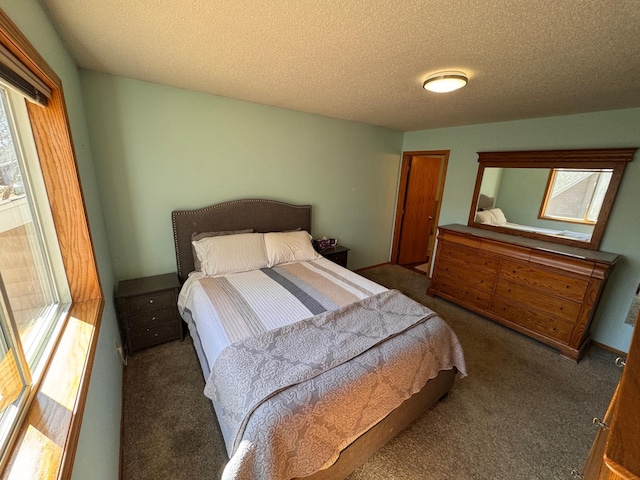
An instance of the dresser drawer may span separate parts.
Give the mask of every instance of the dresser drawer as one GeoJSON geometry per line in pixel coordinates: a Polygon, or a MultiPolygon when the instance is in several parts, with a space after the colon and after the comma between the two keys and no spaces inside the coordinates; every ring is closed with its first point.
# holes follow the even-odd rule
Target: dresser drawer
{"type": "Polygon", "coordinates": [[[131,349],[135,351],[146,348],[169,341],[181,338],[182,334],[180,330],[181,326],[179,322],[171,322],[158,325],[153,327],[149,327],[137,330],[133,330],[129,332],[129,340],[131,345],[131,349]]]}
{"type": "Polygon", "coordinates": [[[560,297],[555,297],[543,294],[524,285],[511,282],[503,278],[499,278],[496,288],[495,294],[513,302],[529,306],[542,311],[546,312],[555,318],[571,323],[575,322],[580,312],[581,304],[564,299],[560,297]]]}
{"type": "Polygon", "coordinates": [[[588,281],[577,278],[552,271],[534,268],[529,266],[505,261],[502,264],[500,271],[500,278],[532,288],[553,295],[557,295],[570,300],[578,302],[582,302],[587,289],[588,281]]]}
{"type": "Polygon", "coordinates": [[[464,306],[474,306],[488,311],[491,301],[491,292],[484,291],[470,287],[464,284],[439,277],[432,281],[432,289],[440,293],[442,293],[458,299],[463,299],[459,302],[464,306]]]}
{"type": "Polygon", "coordinates": [[[157,292],[149,294],[132,297],[127,301],[129,311],[131,314],[135,314],[140,311],[175,306],[176,302],[172,291],[166,291],[162,292],[157,292]]]}
{"type": "Polygon", "coordinates": [[[177,312],[177,308],[164,308],[160,309],[155,309],[147,311],[139,310],[139,313],[130,316],[128,320],[130,330],[146,329],[150,327],[155,327],[164,323],[176,321],[177,312]]]}
{"type": "Polygon", "coordinates": [[[439,256],[436,275],[439,281],[455,282],[488,292],[492,292],[495,279],[495,273],[480,269],[472,265],[470,266],[462,265],[447,258],[439,256]]]}
{"type": "Polygon", "coordinates": [[[550,317],[547,313],[527,307],[512,303],[499,297],[494,297],[491,308],[491,311],[503,318],[538,333],[557,340],[563,343],[568,343],[572,330],[572,325],[550,317]]]}
{"type": "Polygon", "coordinates": [[[465,265],[465,266],[483,269],[487,272],[494,273],[498,271],[499,264],[499,260],[496,258],[481,254],[477,249],[470,248],[447,242],[441,242],[439,246],[439,258],[448,260],[465,265]]]}

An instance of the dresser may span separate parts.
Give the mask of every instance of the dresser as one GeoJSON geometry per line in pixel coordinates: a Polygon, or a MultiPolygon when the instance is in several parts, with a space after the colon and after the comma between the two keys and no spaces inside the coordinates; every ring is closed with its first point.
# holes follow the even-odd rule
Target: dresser
{"type": "Polygon", "coordinates": [[[427,294],[444,298],[558,349],[562,355],[577,361],[590,340],[589,327],[607,278],[619,255],[562,245],[460,225],[439,226],[438,244],[432,277],[427,294]]]}
{"type": "Polygon", "coordinates": [[[116,305],[120,329],[127,353],[131,354],[143,349],[169,341],[182,338],[182,321],[177,309],[177,299],[180,287],[180,283],[175,273],[165,274],[120,281],[115,296],[116,305]]]}

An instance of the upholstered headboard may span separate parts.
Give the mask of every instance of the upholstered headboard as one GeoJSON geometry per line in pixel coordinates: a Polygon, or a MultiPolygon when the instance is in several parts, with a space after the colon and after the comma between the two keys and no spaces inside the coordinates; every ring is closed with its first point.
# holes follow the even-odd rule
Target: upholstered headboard
{"type": "Polygon", "coordinates": [[[305,230],[311,233],[311,215],[312,207],[308,205],[295,205],[272,200],[258,199],[245,199],[221,203],[195,210],[173,211],[172,218],[178,275],[181,282],[185,281],[189,273],[194,270],[194,262],[191,241],[192,234],[205,232],[239,230],[251,228],[256,232],[261,233],[300,229],[305,230]]]}

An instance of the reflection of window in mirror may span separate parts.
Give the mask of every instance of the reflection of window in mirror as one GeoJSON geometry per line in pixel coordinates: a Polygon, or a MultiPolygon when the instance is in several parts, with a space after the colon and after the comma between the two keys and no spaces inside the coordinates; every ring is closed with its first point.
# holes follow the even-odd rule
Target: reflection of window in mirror
{"type": "Polygon", "coordinates": [[[559,168],[551,170],[539,218],[543,219],[592,225],[596,223],[613,171],[612,169],[570,169],[559,168]]]}

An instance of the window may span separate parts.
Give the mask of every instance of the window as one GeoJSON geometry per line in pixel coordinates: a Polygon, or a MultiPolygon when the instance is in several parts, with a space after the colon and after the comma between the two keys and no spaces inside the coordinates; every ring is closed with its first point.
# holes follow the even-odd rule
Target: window
{"type": "Polygon", "coordinates": [[[597,221],[603,201],[613,174],[613,169],[570,169],[558,168],[551,171],[541,211],[540,218],[561,221],[594,225],[597,221]]]}
{"type": "Polygon", "coordinates": [[[62,266],[58,244],[53,225],[24,98],[10,89],[0,86],[0,303],[2,314],[0,318],[0,353],[3,357],[0,367],[0,446],[3,452],[21,417],[34,386],[38,383],[53,343],[66,315],[71,300],[65,277],[56,273],[62,266]]]}
{"type": "MultiPolygon", "coordinates": [[[[27,359],[30,351],[17,352],[23,344],[12,312],[0,303],[1,326],[10,325],[0,336],[0,368],[9,375],[0,377],[0,388],[6,388],[6,400],[12,404],[26,398],[22,418],[17,419],[18,428],[2,465],[2,478],[53,478],[68,480],[71,476],[97,343],[104,303],[78,172],[63,94],[61,80],[4,12],[0,8],[0,76],[4,79],[13,72],[23,77],[8,83],[39,104],[21,101],[9,117],[16,121],[19,147],[25,154],[25,170],[31,182],[25,190],[25,198],[30,198],[27,189],[33,187],[37,201],[33,204],[34,234],[29,243],[52,268],[53,276],[47,280],[63,312],[67,297],[72,301],[65,319],[59,326],[60,334],[56,335],[54,324],[39,321],[36,330],[59,337],[54,349],[50,353],[51,341],[30,350],[41,357],[39,365],[48,364],[43,372],[30,368],[27,359]],[[31,156],[38,159],[42,175],[40,181],[29,166],[31,156]],[[22,141],[23,121],[32,131],[33,143],[22,141]],[[49,232],[56,231],[58,241],[49,242],[49,232]],[[61,287],[60,278],[67,280],[68,288],[61,287]],[[51,210],[48,217],[41,209],[51,210]],[[20,399],[12,400],[16,393],[20,399]],[[29,378],[30,371],[36,372],[29,378]]],[[[19,191],[25,180],[13,177],[19,191]]],[[[15,104],[9,99],[10,109],[15,104]]]]}

